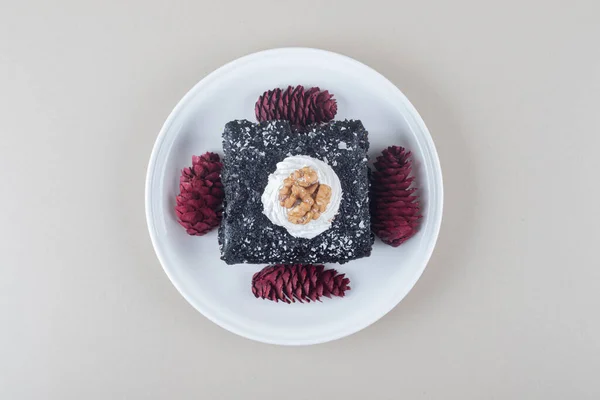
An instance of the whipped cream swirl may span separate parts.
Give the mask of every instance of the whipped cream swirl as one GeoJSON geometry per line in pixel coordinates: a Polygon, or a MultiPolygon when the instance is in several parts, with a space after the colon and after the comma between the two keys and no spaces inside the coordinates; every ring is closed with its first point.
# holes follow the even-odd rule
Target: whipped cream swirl
{"type": "Polygon", "coordinates": [[[289,234],[295,237],[302,238],[311,239],[324,232],[330,228],[334,218],[338,212],[342,196],[342,191],[340,182],[338,177],[334,170],[326,163],[313,157],[301,155],[297,156],[291,156],[278,163],[274,172],[269,175],[268,183],[261,197],[263,205],[263,212],[273,224],[286,228],[289,234]],[[330,201],[326,209],[317,220],[313,220],[306,224],[294,224],[288,220],[288,209],[280,205],[279,192],[283,185],[283,180],[290,176],[290,174],[304,167],[309,167],[317,172],[319,183],[328,185],[332,188],[332,193],[330,201]]]}

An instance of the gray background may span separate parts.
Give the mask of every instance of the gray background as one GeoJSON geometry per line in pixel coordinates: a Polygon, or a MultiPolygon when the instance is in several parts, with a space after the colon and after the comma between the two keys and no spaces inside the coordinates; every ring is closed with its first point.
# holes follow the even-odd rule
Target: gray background
{"type": "Polygon", "coordinates": [[[600,104],[599,1],[509,0],[489,2],[480,0],[367,2],[331,1],[145,1],[0,0],[0,183],[0,399],[334,399],[596,399],[600,397],[599,240],[600,104]],[[440,239],[430,264],[412,292],[392,312],[368,329],[336,342],[305,348],[285,348],[251,342],[217,327],[189,306],[167,279],[154,254],[145,226],[143,203],[145,169],[155,137],[168,113],[185,92],[210,71],[244,54],[281,45],[318,47],[347,54],[377,69],[399,86],[421,112],[438,146],[445,178],[446,208],[440,239]]]}

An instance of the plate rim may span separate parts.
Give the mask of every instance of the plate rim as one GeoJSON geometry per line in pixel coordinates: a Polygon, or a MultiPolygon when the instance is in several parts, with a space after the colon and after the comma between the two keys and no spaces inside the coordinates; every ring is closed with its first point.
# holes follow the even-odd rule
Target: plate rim
{"type": "Polygon", "coordinates": [[[371,67],[348,56],[338,53],[322,49],[303,47],[283,47],[259,51],[238,58],[227,63],[216,69],[198,81],[179,101],[165,120],[154,143],[148,164],[145,183],[145,215],[151,242],[157,257],[166,275],[184,299],[195,309],[211,321],[224,329],[243,337],[263,343],[294,346],[318,344],[340,339],[358,332],[368,327],[383,317],[399,304],[414,287],[424,271],[430,260],[438,240],[442,221],[444,205],[444,196],[443,179],[440,160],[432,137],[423,119],[411,102],[398,87],[383,75],[371,67]],[[402,291],[365,323],[361,323],[357,329],[355,324],[350,324],[339,333],[321,338],[295,339],[279,339],[267,338],[247,332],[208,312],[190,298],[185,291],[171,273],[160,248],[153,218],[153,211],[151,199],[151,189],[157,163],[156,162],[167,133],[179,113],[204,85],[234,67],[257,58],[272,56],[277,53],[281,56],[291,53],[304,53],[310,56],[322,56],[339,58],[360,68],[364,68],[377,77],[399,96],[410,113],[412,118],[424,135],[425,145],[424,149],[428,154],[433,166],[432,175],[438,183],[433,185],[434,190],[430,198],[436,197],[437,206],[435,215],[431,216],[433,227],[431,240],[424,252],[425,257],[418,267],[412,280],[408,283],[406,291],[402,291]]]}

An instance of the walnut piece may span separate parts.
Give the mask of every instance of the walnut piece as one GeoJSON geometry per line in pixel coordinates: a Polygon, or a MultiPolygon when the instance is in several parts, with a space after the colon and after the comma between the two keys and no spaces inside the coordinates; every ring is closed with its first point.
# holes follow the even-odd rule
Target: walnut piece
{"type": "Polygon", "coordinates": [[[283,181],[283,185],[279,192],[279,199],[281,206],[290,209],[288,213],[288,220],[295,224],[306,224],[313,220],[317,220],[325,210],[331,199],[331,187],[324,184],[319,184],[317,172],[308,166],[295,171],[287,178],[283,181]]]}
{"type": "Polygon", "coordinates": [[[308,187],[318,182],[318,176],[316,171],[309,167],[304,167],[292,173],[291,177],[293,178],[297,185],[304,187],[308,187]]]}
{"type": "Polygon", "coordinates": [[[332,191],[331,187],[325,184],[321,184],[318,189],[315,200],[316,205],[320,213],[324,212],[331,199],[332,191]]]}

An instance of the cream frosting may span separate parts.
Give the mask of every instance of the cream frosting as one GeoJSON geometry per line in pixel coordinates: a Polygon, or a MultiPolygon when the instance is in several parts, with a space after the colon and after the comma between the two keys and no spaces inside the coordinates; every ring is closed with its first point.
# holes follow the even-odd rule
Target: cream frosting
{"type": "Polygon", "coordinates": [[[331,226],[334,218],[338,212],[342,196],[342,191],[340,182],[338,177],[334,170],[325,162],[309,156],[301,155],[296,156],[291,156],[278,163],[274,172],[269,175],[268,182],[266,187],[261,197],[263,205],[263,212],[273,224],[286,228],[289,234],[295,237],[311,239],[328,230],[331,226]],[[317,172],[319,183],[328,185],[332,188],[332,193],[330,201],[326,209],[317,220],[313,220],[306,224],[294,224],[288,220],[288,210],[280,205],[279,196],[279,192],[283,185],[283,180],[288,177],[295,171],[304,167],[309,167],[317,172]]]}

